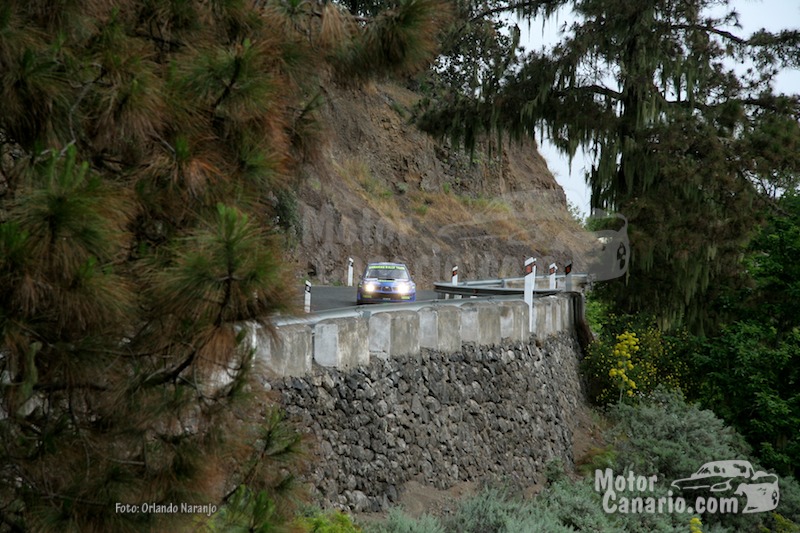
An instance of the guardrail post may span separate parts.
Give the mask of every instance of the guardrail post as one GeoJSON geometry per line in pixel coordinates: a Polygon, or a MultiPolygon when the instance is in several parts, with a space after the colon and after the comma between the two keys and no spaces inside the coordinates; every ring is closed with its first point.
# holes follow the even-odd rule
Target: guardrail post
{"type": "Polygon", "coordinates": [[[311,285],[310,281],[305,281],[304,302],[304,310],[307,314],[311,312],[311,285]]]}
{"type": "Polygon", "coordinates": [[[556,263],[552,263],[549,267],[549,290],[556,290],[556,277],[557,267],[556,263]]]}
{"type": "Polygon", "coordinates": [[[572,260],[565,265],[565,289],[568,293],[572,291],[572,260]]]}
{"type": "MultiPolygon", "coordinates": [[[[459,285],[458,284],[458,266],[453,266],[452,271],[451,283],[455,286],[459,285]]],[[[454,295],[453,298],[456,299],[461,299],[461,295],[454,295]]]]}
{"type": "Polygon", "coordinates": [[[347,284],[348,288],[353,286],[353,274],[354,276],[353,268],[354,262],[353,258],[348,258],[347,284]]]}
{"type": "Polygon", "coordinates": [[[536,258],[527,258],[524,263],[524,270],[525,274],[524,279],[524,300],[529,308],[529,333],[533,332],[534,322],[533,292],[535,287],[536,267],[536,258]]]}

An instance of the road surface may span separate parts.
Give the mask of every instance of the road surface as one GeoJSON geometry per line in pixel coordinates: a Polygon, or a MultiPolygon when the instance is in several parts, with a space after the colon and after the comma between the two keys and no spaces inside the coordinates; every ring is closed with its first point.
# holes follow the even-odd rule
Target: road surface
{"type": "MultiPolygon", "coordinates": [[[[356,306],[356,295],[357,291],[356,287],[312,286],[311,311],[314,312],[356,306]]],[[[436,292],[431,290],[417,290],[417,301],[428,301],[436,299],[436,292]]]]}

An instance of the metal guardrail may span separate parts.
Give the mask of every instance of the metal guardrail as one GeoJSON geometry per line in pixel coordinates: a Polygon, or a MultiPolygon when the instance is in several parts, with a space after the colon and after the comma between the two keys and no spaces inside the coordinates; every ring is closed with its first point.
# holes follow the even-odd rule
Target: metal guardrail
{"type": "MultiPolygon", "coordinates": [[[[434,289],[441,295],[481,296],[498,295],[518,295],[523,294],[523,287],[510,287],[508,286],[524,282],[524,277],[508,278],[481,280],[468,280],[455,284],[447,282],[434,282],[434,289]]],[[[564,290],[565,289],[534,289],[534,295],[543,296],[555,294],[564,290]]],[[[572,282],[578,285],[588,282],[590,277],[586,274],[572,274],[572,282]]],[[[550,275],[536,276],[536,281],[549,280],[550,275]]],[[[565,274],[554,276],[558,281],[566,278],[565,274]]]]}
{"type": "MultiPolygon", "coordinates": [[[[479,280],[471,280],[459,281],[458,285],[476,286],[506,286],[509,284],[524,282],[525,277],[516,277],[514,278],[506,278],[479,280]]],[[[587,282],[590,276],[587,274],[577,273],[572,275],[572,279],[577,283],[587,282]]],[[[549,280],[550,276],[549,274],[535,276],[537,281],[549,280]]],[[[560,280],[564,279],[568,276],[565,274],[556,274],[555,279],[560,280]]]]}
{"type": "MultiPolygon", "coordinates": [[[[518,296],[523,295],[525,289],[506,287],[502,286],[498,287],[485,285],[469,285],[463,284],[453,285],[452,283],[436,282],[433,287],[437,293],[443,294],[467,296],[518,296]]],[[[560,290],[546,290],[533,290],[535,296],[547,296],[563,292],[560,290]]]]}

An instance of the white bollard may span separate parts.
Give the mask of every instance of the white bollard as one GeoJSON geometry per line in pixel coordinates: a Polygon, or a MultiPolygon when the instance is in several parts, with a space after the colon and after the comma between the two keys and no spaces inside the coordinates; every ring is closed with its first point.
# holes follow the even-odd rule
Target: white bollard
{"type": "MultiPolygon", "coordinates": [[[[458,266],[454,266],[452,269],[451,283],[455,286],[459,285],[458,284],[458,266]]],[[[461,295],[454,295],[454,299],[461,299],[461,295]]]]}
{"type": "Polygon", "coordinates": [[[553,262],[549,267],[549,290],[556,290],[556,279],[557,265],[553,262]]]}
{"type": "Polygon", "coordinates": [[[354,273],[353,268],[354,262],[353,258],[348,258],[348,263],[347,282],[347,286],[352,288],[353,284],[353,277],[354,273]]]}
{"type": "Polygon", "coordinates": [[[524,263],[524,301],[528,304],[529,310],[529,332],[533,332],[534,324],[533,292],[535,288],[536,264],[536,258],[527,258],[524,263]]]}
{"type": "Polygon", "coordinates": [[[305,313],[311,313],[311,284],[309,281],[305,281],[304,307],[305,313]]]}

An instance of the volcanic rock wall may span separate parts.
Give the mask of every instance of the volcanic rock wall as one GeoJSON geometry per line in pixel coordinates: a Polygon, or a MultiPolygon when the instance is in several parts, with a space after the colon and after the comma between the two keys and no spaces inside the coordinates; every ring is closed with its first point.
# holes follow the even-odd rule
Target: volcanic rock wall
{"type": "Polygon", "coordinates": [[[538,481],[548,461],[558,458],[568,465],[572,463],[573,416],[583,396],[578,367],[580,349],[572,335],[563,332],[541,341],[531,338],[530,342],[509,342],[495,346],[464,345],[458,353],[443,353],[423,349],[418,356],[406,358],[371,358],[369,365],[348,371],[316,366],[310,376],[279,379],[272,384],[280,393],[287,412],[314,436],[319,445],[313,463],[316,467],[309,479],[323,504],[362,510],[378,511],[397,501],[404,482],[414,480],[444,490],[461,481],[488,481],[496,478],[529,487],[538,481]]]}

